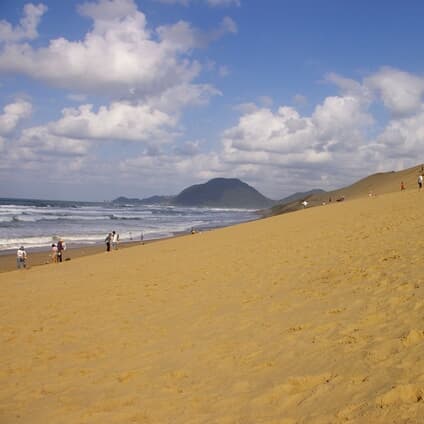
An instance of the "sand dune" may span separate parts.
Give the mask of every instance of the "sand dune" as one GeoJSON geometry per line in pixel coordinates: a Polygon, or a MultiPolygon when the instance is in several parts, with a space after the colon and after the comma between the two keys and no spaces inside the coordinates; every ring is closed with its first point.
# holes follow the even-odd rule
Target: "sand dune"
{"type": "Polygon", "coordinates": [[[423,423],[424,411],[424,326],[423,226],[424,192],[411,190],[309,209],[220,230],[76,259],[58,266],[46,266],[0,274],[1,345],[0,350],[0,423],[246,423],[423,423]]]}
{"type": "Polygon", "coordinates": [[[297,211],[303,209],[302,201],[307,199],[308,207],[318,206],[329,203],[330,199],[333,202],[339,199],[351,200],[355,199],[368,197],[369,195],[376,196],[384,194],[399,192],[402,181],[404,184],[405,191],[418,190],[417,180],[419,175],[424,173],[424,165],[421,164],[404,170],[398,171],[381,172],[370,175],[348,186],[324,193],[312,194],[299,200],[274,206],[271,210],[264,210],[263,215],[270,215],[271,211],[275,214],[297,211]]]}

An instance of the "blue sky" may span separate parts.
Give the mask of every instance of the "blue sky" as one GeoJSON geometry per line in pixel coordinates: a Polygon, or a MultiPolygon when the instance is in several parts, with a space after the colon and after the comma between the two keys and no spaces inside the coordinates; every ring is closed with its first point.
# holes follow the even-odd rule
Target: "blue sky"
{"type": "Polygon", "coordinates": [[[422,51],[424,3],[417,1],[399,1],[273,0],[142,0],[46,1],[34,3],[18,0],[3,0],[0,4],[0,196],[84,200],[109,200],[121,195],[140,198],[156,194],[176,194],[188,185],[200,183],[215,177],[238,177],[273,199],[313,188],[335,189],[375,172],[401,169],[421,162],[424,133],[424,64],[422,51]]]}

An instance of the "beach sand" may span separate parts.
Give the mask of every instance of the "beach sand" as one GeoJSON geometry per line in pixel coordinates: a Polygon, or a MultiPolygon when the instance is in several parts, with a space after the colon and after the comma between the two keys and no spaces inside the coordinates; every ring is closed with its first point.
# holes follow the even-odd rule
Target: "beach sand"
{"type": "Polygon", "coordinates": [[[208,232],[75,259],[62,263],[0,274],[0,423],[118,423],[223,423],[227,424],[362,423],[421,423],[424,416],[424,249],[423,228],[424,193],[416,190],[333,204],[208,232]]]}
{"type": "MultiPolygon", "coordinates": [[[[104,252],[106,249],[104,242],[99,244],[74,247],[67,248],[64,253],[63,261],[67,261],[84,256],[88,256],[104,252]]],[[[57,265],[52,263],[51,256],[51,251],[48,249],[39,249],[27,250],[28,256],[27,267],[29,268],[41,265],[57,265]]],[[[0,273],[4,272],[8,272],[16,269],[16,249],[10,252],[0,254],[0,273]]],[[[142,244],[141,242],[131,241],[126,242],[119,243],[119,249],[121,249],[136,246],[142,244]]],[[[143,244],[147,244],[158,240],[144,241],[143,244]]]]}

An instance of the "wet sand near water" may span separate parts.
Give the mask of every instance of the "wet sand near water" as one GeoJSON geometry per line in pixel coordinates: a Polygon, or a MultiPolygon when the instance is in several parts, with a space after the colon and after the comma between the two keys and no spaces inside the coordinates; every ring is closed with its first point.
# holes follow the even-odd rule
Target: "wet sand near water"
{"type": "Polygon", "coordinates": [[[423,273],[424,193],[412,191],[332,204],[200,234],[74,259],[56,266],[43,266],[0,274],[0,423],[51,423],[173,423],[180,424],[209,423],[282,424],[309,423],[420,423],[424,414],[424,277],[423,273]]]}
{"type": "MultiPolygon", "coordinates": [[[[69,248],[64,252],[63,261],[67,261],[84,256],[88,256],[107,251],[104,244],[95,244],[97,245],[74,247],[69,248]]],[[[41,265],[52,264],[50,250],[35,250],[27,249],[28,259],[27,263],[28,267],[32,267],[41,265]]],[[[6,254],[0,254],[0,273],[15,270],[16,268],[16,254],[14,251],[6,254]]],[[[119,244],[119,249],[126,248],[142,244],[139,242],[125,242],[119,244]]]]}

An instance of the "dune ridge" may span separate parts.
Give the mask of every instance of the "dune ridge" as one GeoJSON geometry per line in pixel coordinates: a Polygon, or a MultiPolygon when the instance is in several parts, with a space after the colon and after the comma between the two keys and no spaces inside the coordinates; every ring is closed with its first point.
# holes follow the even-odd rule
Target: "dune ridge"
{"type": "Polygon", "coordinates": [[[1,347],[0,352],[0,423],[13,423],[337,423],[419,423],[424,415],[424,331],[423,222],[424,192],[412,190],[313,208],[209,232],[77,259],[54,267],[48,266],[0,274],[1,347]]]}
{"type": "Polygon", "coordinates": [[[368,197],[369,196],[378,196],[384,194],[399,192],[401,187],[401,182],[403,182],[405,191],[416,190],[418,189],[417,181],[420,174],[424,175],[424,165],[416,165],[412,167],[398,171],[379,172],[369,175],[359,180],[348,186],[326,192],[312,193],[294,201],[284,203],[280,203],[268,210],[262,211],[265,216],[273,215],[296,211],[303,208],[302,201],[305,200],[308,202],[308,207],[319,206],[342,199],[349,200],[368,197]]]}

